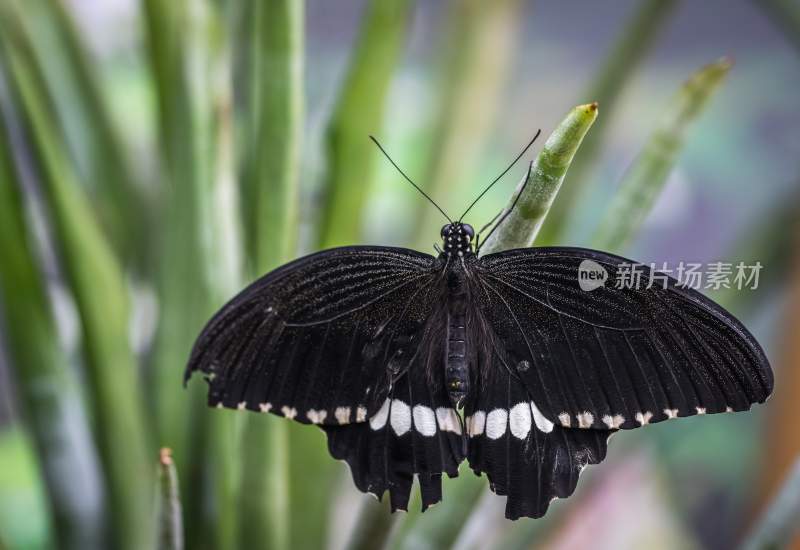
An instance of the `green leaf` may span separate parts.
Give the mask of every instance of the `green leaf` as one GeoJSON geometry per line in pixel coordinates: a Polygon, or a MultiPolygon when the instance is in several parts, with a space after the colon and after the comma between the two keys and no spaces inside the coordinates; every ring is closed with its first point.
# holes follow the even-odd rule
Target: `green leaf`
{"type": "Polygon", "coordinates": [[[6,425],[0,432],[0,540],[0,548],[6,548],[10,550],[34,548],[54,548],[54,535],[50,527],[47,511],[47,498],[36,468],[36,450],[23,430],[15,426],[6,425]]]}
{"type": "Polygon", "coordinates": [[[584,137],[597,118],[598,108],[596,103],[574,107],[549,137],[533,164],[528,180],[521,182],[502,214],[501,219],[516,201],[516,205],[494,233],[492,233],[481,247],[481,253],[486,254],[503,250],[531,246],[539,231],[561,186],[568,169],[584,137]],[[517,194],[522,193],[517,201],[517,194]]]}
{"type": "Polygon", "coordinates": [[[62,1],[42,0],[12,0],[8,3],[16,12],[20,24],[19,31],[28,37],[49,89],[59,91],[52,95],[54,109],[66,136],[68,149],[74,159],[80,179],[92,198],[96,213],[111,242],[127,263],[134,262],[141,269],[146,260],[147,234],[149,209],[142,186],[137,182],[123,146],[123,141],[101,88],[96,61],[92,59],[80,33],[62,1]]]}
{"type": "Polygon", "coordinates": [[[267,3],[256,2],[251,6],[253,24],[250,85],[253,105],[249,118],[255,122],[247,137],[248,156],[244,173],[251,176],[243,182],[242,196],[244,206],[252,207],[254,215],[249,221],[249,236],[252,242],[249,251],[256,276],[265,273],[294,258],[296,252],[297,230],[298,187],[303,119],[303,2],[280,1],[267,3]]]}
{"type": "Polygon", "coordinates": [[[230,109],[230,71],[225,48],[216,48],[214,39],[224,27],[219,21],[220,12],[204,2],[146,0],[142,4],[158,109],[159,146],[161,168],[160,235],[160,258],[158,275],[159,321],[152,361],[152,369],[159,445],[171,447],[186,501],[184,512],[187,526],[187,547],[235,548],[237,540],[238,512],[236,457],[238,450],[233,416],[207,410],[204,384],[190,383],[188,393],[181,390],[180,381],[193,343],[205,322],[239,284],[237,268],[225,272],[238,253],[238,244],[221,235],[226,220],[234,216],[223,196],[233,188],[230,109]]]}
{"type": "MultiPolygon", "coordinates": [[[[75,549],[100,546],[102,542],[101,507],[101,492],[90,488],[100,487],[101,479],[90,429],[78,390],[78,383],[59,344],[44,281],[37,263],[35,249],[25,217],[25,208],[12,150],[4,124],[0,129],[0,258],[0,301],[5,332],[4,339],[11,357],[10,365],[15,383],[15,395],[22,406],[27,428],[32,435],[46,487],[57,539],[62,547],[75,549]],[[74,497],[82,494],[81,501],[74,497]]],[[[12,109],[7,104],[2,112],[7,113],[12,109]]]]}
{"type": "Polygon", "coordinates": [[[14,25],[14,19],[5,3],[0,17],[3,61],[8,68],[9,79],[24,114],[24,121],[53,229],[53,237],[80,315],[87,372],[99,447],[107,480],[115,547],[124,548],[141,548],[151,543],[151,498],[153,484],[142,482],[152,478],[152,471],[148,465],[147,438],[145,433],[143,399],[133,356],[128,341],[128,314],[127,291],[120,267],[95,219],[90,205],[79,183],[73,166],[65,153],[63,137],[54,123],[51,100],[34,57],[14,25]]]}
{"type": "Polygon", "coordinates": [[[637,69],[654,44],[659,32],[665,25],[679,3],[678,0],[647,0],[640,3],[632,16],[618,36],[615,43],[581,99],[596,102],[603,107],[604,116],[584,142],[572,165],[569,185],[564,188],[552,206],[550,215],[539,236],[539,244],[544,245],[556,245],[569,225],[570,213],[585,186],[589,183],[590,172],[593,168],[617,105],[627,84],[631,81],[637,69]]]}
{"type": "Polygon", "coordinates": [[[642,150],[628,169],[612,202],[594,237],[593,244],[596,248],[612,251],[622,250],[637,233],[659,194],[683,147],[690,125],[701,114],[709,99],[718,88],[732,65],[730,59],[724,58],[699,70],[684,84],[670,103],[665,106],[658,124],[642,150]]]}
{"type": "MultiPolygon", "coordinates": [[[[267,272],[292,259],[296,253],[299,164],[303,123],[303,3],[295,0],[279,0],[272,2],[254,2],[248,9],[252,21],[250,63],[251,68],[249,76],[252,111],[249,118],[255,121],[247,133],[249,147],[243,171],[242,193],[248,227],[250,259],[256,276],[267,272]]],[[[313,491],[298,491],[290,482],[296,480],[302,488],[301,476],[289,476],[290,448],[289,428],[284,420],[268,415],[248,415],[243,438],[242,486],[239,518],[240,546],[281,549],[293,546],[320,547],[324,541],[325,513],[309,513],[304,508],[316,509],[313,491]],[[299,530],[291,531],[295,518],[304,523],[299,530]],[[305,544],[298,544],[297,537],[308,539],[305,544]]],[[[319,482],[323,471],[310,467],[306,472],[307,479],[319,482]]],[[[308,435],[301,432],[291,439],[296,443],[308,435]]]]}
{"type": "Polygon", "coordinates": [[[158,501],[157,510],[158,517],[157,548],[161,550],[182,550],[184,546],[183,521],[178,478],[171,452],[168,448],[162,448],[159,457],[158,501]]]}
{"type": "Polygon", "coordinates": [[[392,74],[400,56],[412,5],[411,0],[371,0],[366,7],[360,34],[347,75],[326,134],[327,173],[324,191],[326,195],[319,230],[319,246],[323,248],[356,243],[360,237],[361,215],[370,187],[376,152],[368,136],[379,132],[383,115],[383,108],[392,74]]]}

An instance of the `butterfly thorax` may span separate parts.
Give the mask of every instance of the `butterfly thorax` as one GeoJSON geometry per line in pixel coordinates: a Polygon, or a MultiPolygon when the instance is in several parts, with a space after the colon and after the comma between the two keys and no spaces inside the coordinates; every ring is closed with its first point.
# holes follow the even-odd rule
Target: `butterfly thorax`
{"type": "Polygon", "coordinates": [[[472,247],[472,240],[474,237],[474,229],[468,224],[464,224],[460,222],[455,222],[444,225],[441,230],[441,236],[443,240],[443,255],[447,257],[455,256],[460,257],[470,256],[474,254],[472,247]]]}

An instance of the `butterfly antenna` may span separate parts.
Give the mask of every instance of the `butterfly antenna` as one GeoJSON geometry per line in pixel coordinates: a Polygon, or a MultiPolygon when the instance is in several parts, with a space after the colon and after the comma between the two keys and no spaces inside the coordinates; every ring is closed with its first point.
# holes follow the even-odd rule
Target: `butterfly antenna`
{"type": "Polygon", "coordinates": [[[374,136],[370,135],[369,137],[394,167],[405,179],[434,206],[452,224],[452,219],[443,211],[435,201],[430,197],[406,175],[403,171],[393,160],[377,140],[374,136]]]}
{"type": "MultiPolygon", "coordinates": [[[[476,245],[476,254],[480,253],[480,248],[484,245],[492,234],[505,220],[513,211],[529,182],[532,169],[533,161],[529,165],[528,171],[521,189],[517,194],[510,208],[505,212],[500,212],[503,214],[485,238],[481,241],[479,245],[476,245]]],[[[494,217],[497,219],[498,215],[494,217]]]]}
{"type": "Polygon", "coordinates": [[[542,129],[538,129],[535,135],[508,167],[487,186],[469,206],[463,214],[458,219],[462,220],[475,204],[499,181],[520,159],[533,144],[539,136],[542,129]]]}

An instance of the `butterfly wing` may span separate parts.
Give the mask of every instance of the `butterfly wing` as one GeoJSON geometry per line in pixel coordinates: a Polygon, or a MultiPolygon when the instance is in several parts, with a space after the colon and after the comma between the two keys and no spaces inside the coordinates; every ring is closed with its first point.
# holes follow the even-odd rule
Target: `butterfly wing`
{"type": "MultiPolygon", "coordinates": [[[[593,250],[573,248],[529,248],[482,256],[475,271],[477,283],[473,292],[481,312],[497,337],[506,367],[515,373],[547,419],[564,427],[592,428],[604,430],[629,429],[679,416],[744,410],[767,399],[773,388],[772,372],[762,349],[742,324],[725,310],[696,291],[679,286],[675,279],[658,279],[652,287],[616,288],[621,270],[635,262],[593,250]],[[586,260],[602,267],[609,274],[605,285],[590,291],[581,290],[578,279],[579,266],[586,260]]],[[[650,270],[641,265],[642,281],[650,280],[650,270]]]]}
{"type": "Polygon", "coordinates": [[[405,249],[378,247],[348,247],[324,251],[292,262],[262,277],[236,296],[211,319],[195,343],[186,372],[186,380],[196,371],[204,373],[209,385],[209,405],[276,413],[304,423],[332,425],[366,422],[384,402],[393,380],[407,370],[411,359],[421,345],[424,326],[435,309],[439,295],[439,261],[428,255],[405,249]]]}
{"type": "Polygon", "coordinates": [[[330,453],[336,458],[344,460],[348,463],[357,488],[380,497],[388,490],[392,510],[406,510],[415,474],[419,483],[423,510],[441,500],[441,475],[446,472],[451,478],[458,475],[458,466],[465,456],[465,442],[460,418],[451,406],[444,384],[443,355],[441,346],[439,316],[435,313],[427,327],[425,342],[406,373],[394,383],[379,410],[366,423],[322,427],[327,434],[330,453]]]}
{"type": "Polygon", "coordinates": [[[486,473],[492,492],[507,496],[505,516],[510,519],[525,517],[538,518],[544,516],[551,501],[556,497],[565,498],[574,492],[581,471],[586,465],[599,463],[605,458],[609,431],[562,428],[545,417],[520,379],[503,365],[500,355],[495,354],[493,363],[486,376],[478,378],[476,392],[465,408],[469,464],[476,474],[486,473]]]}

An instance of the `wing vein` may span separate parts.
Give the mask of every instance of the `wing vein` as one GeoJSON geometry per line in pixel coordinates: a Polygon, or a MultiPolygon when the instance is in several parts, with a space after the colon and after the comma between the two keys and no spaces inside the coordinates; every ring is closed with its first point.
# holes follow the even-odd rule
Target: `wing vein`
{"type": "Polygon", "coordinates": [[[529,294],[517,287],[490,273],[489,272],[488,276],[507,286],[526,297],[536,302],[555,313],[598,328],[623,332],[633,332],[641,330],[643,327],[633,327],[623,328],[593,323],[590,322],[568,313],[559,310],[537,298],[529,294]]]}

